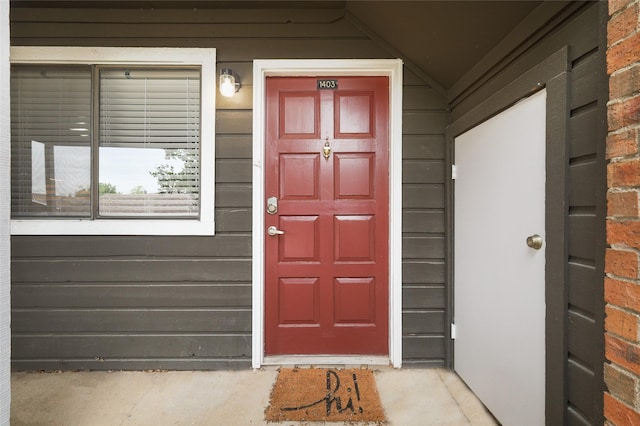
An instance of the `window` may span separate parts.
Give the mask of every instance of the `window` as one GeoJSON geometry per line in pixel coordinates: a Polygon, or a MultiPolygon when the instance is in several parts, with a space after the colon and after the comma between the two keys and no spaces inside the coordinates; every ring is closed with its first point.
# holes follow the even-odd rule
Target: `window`
{"type": "Polygon", "coordinates": [[[11,122],[12,176],[11,193],[13,234],[69,234],[212,235],[214,210],[213,189],[214,157],[215,49],[86,48],[14,47],[11,53],[11,122]]]}

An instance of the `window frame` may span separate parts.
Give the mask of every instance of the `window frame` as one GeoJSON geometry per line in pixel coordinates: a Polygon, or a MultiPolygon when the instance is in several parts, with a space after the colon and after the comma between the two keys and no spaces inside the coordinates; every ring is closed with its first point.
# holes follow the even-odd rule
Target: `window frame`
{"type": "Polygon", "coordinates": [[[200,152],[200,213],[198,218],[164,218],[160,219],[130,218],[29,218],[11,219],[11,235],[197,235],[201,236],[214,235],[215,231],[215,113],[216,91],[216,48],[210,48],[77,47],[11,46],[10,58],[11,64],[48,64],[55,65],[78,64],[84,65],[163,66],[198,66],[201,71],[200,152]]]}

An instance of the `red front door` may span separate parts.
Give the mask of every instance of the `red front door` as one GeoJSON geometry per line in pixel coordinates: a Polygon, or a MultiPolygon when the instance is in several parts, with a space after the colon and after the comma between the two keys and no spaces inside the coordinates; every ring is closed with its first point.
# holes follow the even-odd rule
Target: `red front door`
{"type": "Polygon", "coordinates": [[[267,81],[266,131],[265,226],[274,232],[265,236],[265,355],[294,354],[351,354],[388,355],[388,302],[389,158],[388,149],[389,127],[389,82],[387,77],[269,77],[267,81]],[[269,204],[277,205],[277,211],[269,211],[269,204]]]}

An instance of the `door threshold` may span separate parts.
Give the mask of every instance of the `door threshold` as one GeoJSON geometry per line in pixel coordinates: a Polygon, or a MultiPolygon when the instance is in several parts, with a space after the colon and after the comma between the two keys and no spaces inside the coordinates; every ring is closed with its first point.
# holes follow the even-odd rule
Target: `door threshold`
{"type": "Polygon", "coordinates": [[[312,366],[316,367],[323,366],[328,366],[333,367],[340,366],[359,367],[372,365],[377,366],[391,366],[391,362],[388,356],[344,355],[276,355],[274,356],[265,356],[262,363],[263,366],[312,366]]]}

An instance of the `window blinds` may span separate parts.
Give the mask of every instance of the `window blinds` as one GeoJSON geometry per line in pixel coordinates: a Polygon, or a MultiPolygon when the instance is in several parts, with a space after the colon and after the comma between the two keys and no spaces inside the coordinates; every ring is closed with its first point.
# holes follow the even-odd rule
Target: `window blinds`
{"type": "Polygon", "coordinates": [[[11,86],[12,212],[13,217],[45,216],[112,217],[174,217],[197,218],[200,212],[200,69],[149,68],[141,69],[107,68],[80,66],[12,66],[11,86]]]}
{"type": "Polygon", "coordinates": [[[101,69],[100,74],[99,105],[99,117],[100,183],[107,184],[124,178],[132,184],[128,187],[118,188],[117,193],[99,193],[99,215],[104,216],[197,216],[199,212],[200,170],[200,70],[180,69],[101,69]],[[118,161],[118,156],[130,161],[118,161]]]}
{"type": "Polygon", "coordinates": [[[12,213],[14,217],[37,216],[88,216],[90,212],[90,156],[91,90],[91,71],[89,67],[58,68],[34,66],[25,67],[13,66],[11,76],[11,161],[12,213]]]}

